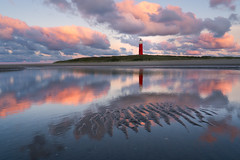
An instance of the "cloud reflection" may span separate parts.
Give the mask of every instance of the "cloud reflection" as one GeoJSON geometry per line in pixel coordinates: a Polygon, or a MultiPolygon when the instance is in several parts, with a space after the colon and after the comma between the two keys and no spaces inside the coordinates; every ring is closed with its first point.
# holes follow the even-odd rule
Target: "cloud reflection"
{"type": "Polygon", "coordinates": [[[112,137],[114,128],[115,127],[120,130],[125,134],[126,138],[128,138],[128,130],[130,129],[134,131],[134,132],[138,132],[139,128],[144,127],[145,131],[151,132],[151,126],[155,126],[156,124],[162,127],[167,124],[170,125],[175,122],[181,125],[188,131],[188,125],[190,124],[194,126],[200,127],[204,124],[213,125],[207,121],[205,117],[210,116],[218,114],[209,110],[197,110],[193,108],[189,107],[180,107],[180,106],[167,103],[150,103],[146,105],[137,105],[126,107],[121,107],[106,109],[106,108],[96,113],[89,113],[79,118],[64,118],[60,123],[48,126],[52,135],[59,136],[63,134],[73,126],[75,127],[73,133],[76,139],[80,139],[82,136],[87,135],[90,139],[100,140],[107,134],[112,137]]]}
{"type": "Polygon", "coordinates": [[[232,119],[230,118],[232,117],[228,116],[223,119],[219,120],[215,120],[211,119],[210,122],[214,125],[212,126],[208,126],[207,131],[201,136],[201,140],[206,142],[211,143],[216,142],[216,141],[221,138],[218,136],[222,136],[227,135],[230,139],[232,142],[238,137],[240,137],[240,128],[230,124],[232,119]]]}
{"type": "Polygon", "coordinates": [[[59,122],[55,124],[51,124],[49,127],[50,133],[57,136],[64,134],[68,130],[74,125],[74,135],[76,139],[80,139],[82,136],[86,135],[90,138],[97,140],[101,140],[104,136],[106,134],[113,136],[113,131],[114,127],[120,130],[125,134],[126,138],[128,138],[128,129],[138,132],[139,127],[143,127],[149,132],[151,132],[151,126],[159,125],[161,127],[166,124],[169,125],[172,123],[178,123],[188,130],[187,125],[188,124],[201,127],[201,123],[209,125],[213,125],[204,117],[214,116],[218,113],[207,109],[201,109],[201,106],[207,102],[208,105],[220,104],[228,104],[227,98],[222,94],[218,92],[216,93],[213,92],[213,94],[206,98],[202,98],[198,95],[182,94],[139,94],[128,96],[123,96],[118,99],[113,101],[107,106],[99,106],[97,111],[90,111],[85,114],[81,116],[68,116],[59,122]],[[225,99],[225,102],[222,100],[225,99]],[[190,106],[192,107],[185,107],[190,106]]]}
{"type": "Polygon", "coordinates": [[[42,74],[36,74],[36,77],[31,77],[27,76],[26,79],[19,81],[19,75],[15,75],[15,83],[6,88],[2,85],[3,89],[0,98],[0,117],[5,117],[13,114],[20,113],[30,108],[34,104],[38,105],[47,104],[56,104],[77,106],[83,104],[91,103],[95,100],[107,95],[110,87],[110,83],[104,80],[97,82],[93,81],[89,83],[86,83],[89,77],[87,78],[88,75],[78,77],[75,71],[69,75],[64,73],[57,75],[57,77],[48,76],[44,71],[42,74]],[[78,83],[81,78],[84,82],[83,85],[78,83]],[[62,78],[64,76],[65,80],[62,78]]]}
{"type": "Polygon", "coordinates": [[[44,135],[35,135],[31,144],[24,146],[21,147],[21,151],[24,151],[29,150],[29,155],[31,160],[36,160],[44,158],[44,159],[48,158],[53,155],[57,155],[59,152],[64,150],[64,146],[60,144],[56,143],[53,144],[49,143],[44,135]]]}
{"type": "MultiPolygon", "coordinates": [[[[90,104],[104,97],[106,104],[110,104],[115,101],[116,103],[129,105],[131,100],[131,104],[144,104],[156,102],[157,99],[164,102],[169,101],[182,105],[190,104],[195,107],[201,105],[218,104],[223,105],[229,103],[228,97],[232,92],[235,85],[239,84],[240,75],[238,71],[230,70],[196,70],[185,70],[163,69],[127,69],[85,68],[76,68],[72,69],[34,70],[27,70],[16,72],[1,73],[1,78],[0,87],[1,91],[0,98],[0,117],[5,117],[12,114],[21,113],[35,104],[40,105],[52,103],[64,105],[79,106],[83,104],[90,104]],[[160,96],[151,95],[153,93],[160,96]],[[119,98],[122,100],[118,102],[119,98]]],[[[101,106],[101,104],[96,103],[97,106],[101,106]]]]}

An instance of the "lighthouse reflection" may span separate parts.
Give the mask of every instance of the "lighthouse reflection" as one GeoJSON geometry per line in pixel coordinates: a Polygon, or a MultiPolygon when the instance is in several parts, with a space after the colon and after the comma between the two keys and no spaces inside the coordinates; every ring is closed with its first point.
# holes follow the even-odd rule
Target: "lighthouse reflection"
{"type": "Polygon", "coordinates": [[[139,69],[139,85],[140,91],[142,91],[143,85],[143,69],[139,69]]]}

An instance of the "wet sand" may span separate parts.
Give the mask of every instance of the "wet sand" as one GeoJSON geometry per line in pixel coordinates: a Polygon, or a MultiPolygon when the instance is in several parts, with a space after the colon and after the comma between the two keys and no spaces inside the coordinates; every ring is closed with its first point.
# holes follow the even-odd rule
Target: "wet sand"
{"type": "Polygon", "coordinates": [[[50,63],[46,64],[38,64],[40,63],[32,64],[0,64],[0,71],[12,71],[21,70],[25,68],[44,67],[53,67],[70,66],[68,67],[75,66],[88,67],[92,66],[111,67],[128,67],[135,68],[133,67],[150,68],[220,68],[225,69],[223,68],[230,69],[240,69],[240,60],[238,59],[217,59],[213,60],[178,60],[158,61],[142,61],[136,62],[138,61],[132,62],[105,62],[97,63],[99,62],[87,63],[60,63],[54,64],[50,63]]]}

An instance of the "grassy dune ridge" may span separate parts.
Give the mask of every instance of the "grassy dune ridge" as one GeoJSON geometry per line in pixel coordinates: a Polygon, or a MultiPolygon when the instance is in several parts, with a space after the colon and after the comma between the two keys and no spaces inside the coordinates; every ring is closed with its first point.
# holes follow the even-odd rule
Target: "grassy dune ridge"
{"type": "Polygon", "coordinates": [[[218,57],[204,56],[200,57],[190,56],[171,56],[153,55],[140,55],[142,56],[136,55],[131,55],[127,56],[117,56],[99,57],[90,57],[73,59],[62,61],[57,61],[53,63],[82,63],[101,62],[122,62],[141,61],[161,61],[178,60],[199,60],[224,59],[239,59],[240,61],[240,57],[218,57]]]}

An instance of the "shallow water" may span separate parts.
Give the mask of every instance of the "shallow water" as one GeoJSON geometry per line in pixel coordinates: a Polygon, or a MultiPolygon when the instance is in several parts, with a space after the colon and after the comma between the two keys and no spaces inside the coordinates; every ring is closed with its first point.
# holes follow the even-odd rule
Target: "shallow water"
{"type": "Polygon", "coordinates": [[[85,68],[71,67],[57,68],[46,68],[30,68],[20,71],[0,73],[0,160],[29,159],[87,159],[92,160],[121,159],[157,159],[170,160],[181,159],[212,160],[239,159],[240,137],[240,70],[174,69],[162,69],[114,68],[110,69],[102,67],[98,68],[91,67],[85,68]]]}

